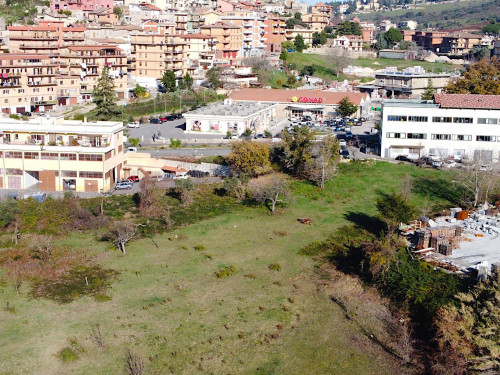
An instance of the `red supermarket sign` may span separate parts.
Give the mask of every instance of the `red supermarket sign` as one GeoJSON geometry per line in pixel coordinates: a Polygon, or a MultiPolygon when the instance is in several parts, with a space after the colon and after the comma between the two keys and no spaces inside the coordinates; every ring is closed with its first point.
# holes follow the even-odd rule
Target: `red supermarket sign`
{"type": "Polygon", "coordinates": [[[292,98],[293,103],[294,102],[303,103],[321,103],[323,102],[323,98],[304,97],[296,97],[296,96],[292,98]]]}

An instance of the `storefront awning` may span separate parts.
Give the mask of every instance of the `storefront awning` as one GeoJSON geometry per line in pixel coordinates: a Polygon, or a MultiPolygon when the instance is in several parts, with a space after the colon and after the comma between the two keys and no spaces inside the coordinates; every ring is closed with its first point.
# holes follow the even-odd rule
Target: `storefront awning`
{"type": "Polygon", "coordinates": [[[288,106],[287,109],[292,110],[300,111],[301,110],[324,110],[325,107],[324,106],[320,106],[302,105],[304,106],[298,105],[294,105],[292,106],[288,106]]]}

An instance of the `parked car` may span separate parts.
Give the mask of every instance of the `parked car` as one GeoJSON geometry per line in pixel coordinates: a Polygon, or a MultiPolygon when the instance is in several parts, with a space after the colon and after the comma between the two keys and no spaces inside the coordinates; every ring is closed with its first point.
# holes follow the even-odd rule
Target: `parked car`
{"type": "Polygon", "coordinates": [[[120,182],[116,184],[115,187],[116,190],[121,190],[128,189],[128,190],[132,188],[132,185],[125,182],[120,182]]]}
{"type": "Polygon", "coordinates": [[[414,161],[407,156],[405,155],[400,155],[395,158],[395,160],[399,161],[408,162],[412,162],[414,161]]]}
{"type": "Polygon", "coordinates": [[[344,131],[349,132],[351,131],[351,127],[349,126],[345,126],[344,129],[344,131]]]}
{"type": "Polygon", "coordinates": [[[135,147],[128,147],[127,151],[130,152],[137,152],[137,148],[135,147]]]}
{"type": "Polygon", "coordinates": [[[164,123],[168,121],[167,118],[168,117],[163,116],[165,117],[160,117],[159,119],[161,123],[164,123]]]}
{"type": "Polygon", "coordinates": [[[158,118],[151,118],[150,121],[151,124],[157,124],[161,123],[160,119],[158,118]]]}
{"type": "Polygon", "coordinates": [[[129,181],[134,182],[139,182],[140,179],[139,178],[137,175],[132,175],[134,176],[130,176],[128,179],[129,181]]]}
{"type": "Polygon", "coordinates": [[[129,128],[138,128],[140,127],[139,123],[131,122],[132,123],[128,123],[127,126],[129,128]]]}
{"type": "Polygon", "coordinates": [[[186,173],[185,175],[175,176],[172,178],[175,180],[189,179],[189,177],[186,173]]]}
{"type": "Polygon", "coordinates": [[[350,155],[349,151],[350,150],[344,149],[340,151],[340,153],[343,159],[350,159],[350,155]]]}
{"type": "Polygon", "coordinates": [[[66,189],[69,190],[75,190],[76,188],[76,181],[74,180],[66,180],[64,183],[66,189]]]}
{"type": "Polygon", "coordinates": [[[32,115],[32,113],[28,111],[24,111],[26,112],[22,112],[21,115],[24,116],[31,117],[32,115]]]}
{"type": "Polygon", "coordinates": [[[356,121],[354,125],[357,126],[362,126],[362,121],[358,120],[359,121],[356,121]]]}
{"type": "Polygon", "coordinates": [[[164,175],[155,175],[157,176],[152,176],[151,179],[155,181],[163,181],[165,177],[164,175]]]}
{"type": "Polygon", "coordinates": [[[350,130],[346,130],[346,138],[348,139],[353,137],[353,135],[351,131],[350,130]]]}
{"type": "Polygon", "coordinates": [[[347,146],[347,143],[345,139],[339,139],[338,142],[339,140],[339,144],[342,148],[343,147],[347,146]]]}

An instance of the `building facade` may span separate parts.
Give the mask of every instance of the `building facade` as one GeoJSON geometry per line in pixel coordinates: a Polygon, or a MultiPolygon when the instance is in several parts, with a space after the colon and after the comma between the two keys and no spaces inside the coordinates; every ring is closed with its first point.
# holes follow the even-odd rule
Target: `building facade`
{"type": "Polygon", "coordinates": [[[414,159],[428,155],[436,156],[442,158],[467,159],[484,163],[498,162],[500,158],[500,96],[486,95],[439,94],[435,96],[435,102],[386,100],[382,103],[381,150],[382,156],[388,158],[394,158],[400,155],[404,155],[414,159]]]}
{"type": "Polygon", "coordinates": [[[0,119],[0,128],[2,132],[0,139],[0,187],[7,189],[24,189],[31,188],[44,191],[54,191],[73,190],[85,192],[96,192],[110,190],[121,176],[125,158],[123,150],[123,124],[119,122],[102,122],[68,121],[61,117],[51,118],[40,117],[27,121],[8,119],[0,119]]]}
{"type": "Polygon", "coordinates": [[[223,22],[234,25],[239,27],[242,34],[242,57],[262,56],[264,54],[266,37],[265,28],[265,18],[262,13],[254,12],[239,12],[235,11],[226,13],[220,18],[223,22]]]}
{"type": "Polygon", "coordinates": [[[286,34],[286,27],[285,18],[271,15],[272,14],[267,14],[264,22],[265,40],[265,52],[274,52],[281,53],[281,45],[286,39],[285,32],[286,34]]]}
{"type": "Polygon", "coordinates": [[[243,44],[242,32],[242,28],[239,26],[224,22],[216,22],[213,24],[200,27],[201,33],[207,35],[215,37],[217,39],[216,52],[216,57],[219,59],[228,59],[230,62],[234,59],[241,57],[243,44]]]}

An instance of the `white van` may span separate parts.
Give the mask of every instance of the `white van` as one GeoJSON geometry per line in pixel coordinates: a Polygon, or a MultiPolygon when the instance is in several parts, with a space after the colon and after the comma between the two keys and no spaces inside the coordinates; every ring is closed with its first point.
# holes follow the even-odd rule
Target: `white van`
{"type": "Polygon", "coordinates": [[[135,147],[128,147],[127,151],[130,152],[137,152],[137,148],[135,147]]]}

